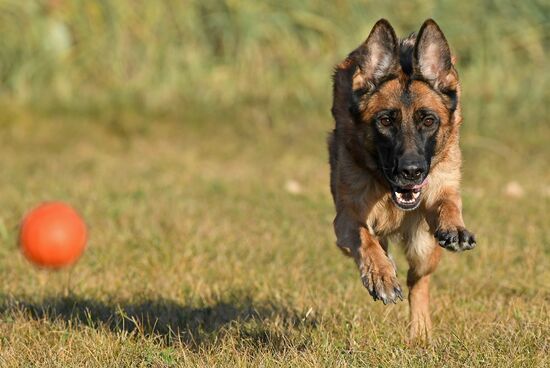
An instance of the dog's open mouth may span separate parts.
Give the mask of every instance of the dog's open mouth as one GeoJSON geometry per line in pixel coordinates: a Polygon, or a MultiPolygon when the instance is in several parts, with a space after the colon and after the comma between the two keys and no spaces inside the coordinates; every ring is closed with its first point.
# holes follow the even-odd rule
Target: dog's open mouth
{"type": "Polygon", "coordinates": [[[394,202],[400,209],[407,210],[412,210],[416,209],[419,205],[421,201],[421,195],[422,189],[427,183],[427,178],[420,184],[405,186],[401,187],[392,185],[392,198],[394,202]]]}

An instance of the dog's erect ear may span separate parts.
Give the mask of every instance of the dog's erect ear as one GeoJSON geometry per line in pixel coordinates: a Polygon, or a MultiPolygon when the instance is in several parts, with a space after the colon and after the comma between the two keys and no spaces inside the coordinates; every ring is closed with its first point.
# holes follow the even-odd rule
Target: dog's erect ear
{"type": "Polygon", "coordinates": [[[365,42],[358,48],[350,54],[357,67],[353,76],[353,90],[356,91],[362,89],[368,91],[372,89],[381,82],[392,76],[397,70],[399,66],[398,57],[398,41],[394,30],[388,21],[384,19],[380,19],[374,26],[365,42]]]}
{"type": "Polygon", "coordinates": [[[416,40],[413,56],[413,61],[414,75],[423,79],[430,83],[434,89],[445,91],[454,90],[457,83],[457,75],[454,71],[450,49],[446,39],[443,33],[437,24],[433,19],[428,19],[422,25],[416,40]]]}
{"type": "Polygon", "coordinates": [[[365,42],[352,52],[348,56],[343,62],[336,66],[333,78],[333,105],[332,112],[336,120],[337,126],[342,126],[346,125],[353,126],[353,120],[350,114],[354,115],[358,110],[358,103],[361,96],[374,90],[380,83],[397,75],[399,69],[398,40],[392,27],[386,19],[380,19],[374,26],[365,42]]]}

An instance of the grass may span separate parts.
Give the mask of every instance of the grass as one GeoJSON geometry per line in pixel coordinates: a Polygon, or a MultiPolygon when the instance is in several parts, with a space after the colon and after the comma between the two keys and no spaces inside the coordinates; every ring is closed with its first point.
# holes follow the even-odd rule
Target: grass
{"type": "MultiPolygon", "coordinates": [[[[137,119],[104,122],[82,119],[33,117],[21,114],[3,122],[1,135],[0,200],[0,270],[2,302],[0,308],[1,366],[260,366],[462,366],[537,367],[549,365],[550,323],[549,309],[550,253],[548,171],[542,169],[550,152],[544,138],[549,132],[517,132],[515,145],[465,132],[462,145],[465,151],[464,209],[467,225],[477,233],[480,243],[474,251],[461,254],[446,254],[432,282],[435,339],[431,346],[408,348],[405,344],[408,310],[405,302],[390,306],[374,303],[360,284],[355,266],[336,249],[331,228],[333,210],[329,192],[324,136],[330,125],[329,116],[312,116],[297,124],[291,116],[275,119],[272,125],[236,123],[228,126],[207,118],[197,125],[166,121],[148,121],[143,129],[137,119]],[[25,211],[36,203],[53,198],[67,201],[80,209],[92,232],[87,252],[72,271],[49,272],[31,267],[16,249],[17,224],[25,211]],[[505,187],[511,181],[517,181],[524,191],[524,196],[506,196],[505,187]],[[288,181],[298,182],[300,193],[288,191],[288,181]]],[[[399,249],[393,245],[403,285],[406,263],[399,249]]]]}
{"type": "MultiPolygon", "coordinates": [[[[549,99],[547,55],[550,20],[547,1],[488,0],[469,2],[396,0],[390,3],[354,1],[138,1],[30,1],[0,0],[0,284],[0,367],[25,366],[263,366],[540,367],[549,365],[550,341],[550,195],[548,103],[549,99]],[[446,254],[432,282],[434,341],[430,346],[406,347],[407,303],[388,306],[374,303],[362,287],[355,266],[336,249],[331,224],[334,214],[328,187],[328,169],[325,139],[330,127],[330,69],[366,37],[375,20],[387,16],[401,37],[419,28],[423,20],[433,16],[442,27],[457,57],[463,88],[464,212],[467,225],[478,236],[478,248],[462,255],[446,254]],[[52,272],[31,267],[16,248],[18,224],[25,211],[40,202],[55,199],[70,202],[83,214],[90,228],[90,245],[75,269],[52,272]]],[[[405,283],[406,261],[394,244],[401,283],[405,283]]]]}
{"type": "Polygon", "coordinates": [[[397,0],[387,3],[352,0],[325,2],[321,1],[187,0],[140,1],[137,7],[134,0],[76,1],[0,0],[0,104],[42,111],[63,111],[100,115],[122,110],[176,116],[198,107],[257,110],[270,116],[284,110],[326,112],[330,99],[330,69],[365,39],[375,21],[382,17],[388,18],[402,37],[417,30],[426,18],[434,17],[444,30],[458,59],[472,129],[484,134],[502,126],[502,121],[520,127],[533,121],[531,113],[550,98],[547,86],[550,82],[546,63],[550,23],[548,1],[481,0],[465,2],[418,0],[397,0]],[[501,109],[502,104],[515,109],[501,109]]]}

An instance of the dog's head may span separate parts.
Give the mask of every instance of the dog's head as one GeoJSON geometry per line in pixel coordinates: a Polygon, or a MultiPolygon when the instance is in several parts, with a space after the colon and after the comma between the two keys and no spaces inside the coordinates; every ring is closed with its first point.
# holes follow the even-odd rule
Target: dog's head
{"type": "Polygon", "coordinates": [[[444,149],[450,139],[457,136],[457,130],[460,120],[458,105],[459,91],[458,76],[452,62],[450,50],[444,35],[436,23],[430,19],[423,24],[417,36],[413,35],[401,41],[398,40],[392,27],[387,21],[382,19],[376,23],[366,41],[348,56],[344,62],[337,66],[334,78],[334,99],[333,112],[337,125],[337,134],[343,134],[347,146],[357,162],[378,173],[379,178],[387,183],[394,203],[403,210],[411,210],[417,208],[421,201],[421,191],[428,181],[430,169],[444,153],[444,149]]]}

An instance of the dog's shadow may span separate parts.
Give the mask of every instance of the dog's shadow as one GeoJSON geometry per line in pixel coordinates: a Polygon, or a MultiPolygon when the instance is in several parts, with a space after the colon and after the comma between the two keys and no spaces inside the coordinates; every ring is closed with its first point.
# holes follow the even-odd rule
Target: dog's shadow
{"type": "MultiPolygon", "coordinates": [[[[18,312],[31,319],[38,320],[70,322],[74,325],[109,330],[115,333],[126,332],[158,337],[162,344],[169,345],[180,343],[192,349],[213,346],[221,342],[226,334],[238,337],[238,342],[253,347],[269,347],[276,350],[283,349],[288,342],[292,340],[288,335],[300,330],[316,328],[316,320],[306,313],[270,302],[254,302],[250,296],[227,301],[219,300],[209,305],[197,307],[182,305],[174,301],[166,299],[145,300],[138,302],[119,302],[107,303],[75,296],[53,297],[31,302],[12,297],[6,298],[0,307],[0,315],[18,312]]],[[[304,341],[294,341],[299,345],[308,344],[304,341]]]]}

